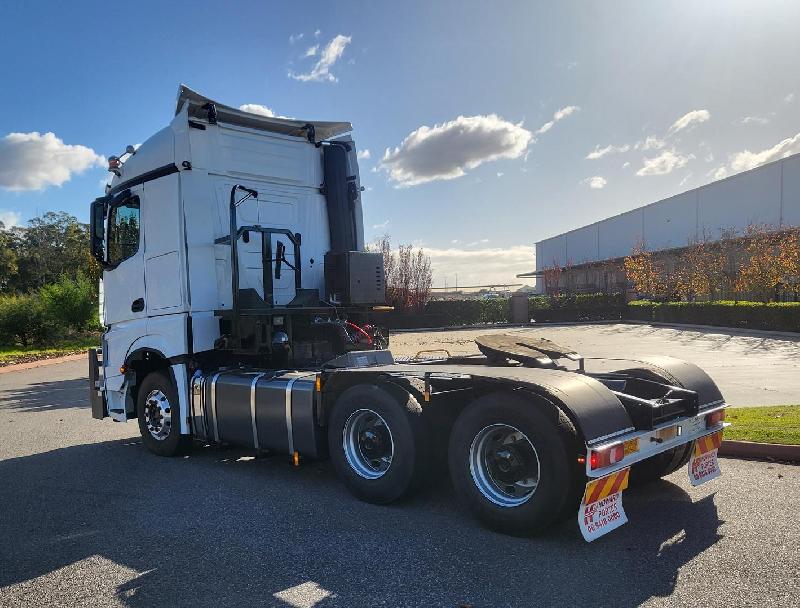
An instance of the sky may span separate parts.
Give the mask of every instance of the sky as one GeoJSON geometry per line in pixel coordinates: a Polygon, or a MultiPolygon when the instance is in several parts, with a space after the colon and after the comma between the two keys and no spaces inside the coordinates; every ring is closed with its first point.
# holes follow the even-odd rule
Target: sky
{"type": "Polygon", "coordinates": [[[0,2],[0,196],[0,222],[19,225],[45,211],[62,210],[88,222],[88,207],[106,182],[105,158],[143,141],[170,121],[181,81],[219,102],[253,111],[318,120],[350,120],[360,156],[367,241],[388,233],[394,242],[421,245],[432,257],[435,286],[517,282],[515,274],[532,270],[534,242],[800,151],[800,2],[785,0],[475,2],[468,0],[381,2],[36,2],[0,2]]]}

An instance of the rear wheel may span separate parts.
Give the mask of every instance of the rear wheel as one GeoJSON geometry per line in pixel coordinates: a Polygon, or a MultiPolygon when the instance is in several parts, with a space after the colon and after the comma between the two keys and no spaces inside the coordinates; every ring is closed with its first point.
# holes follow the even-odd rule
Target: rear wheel
{"type": "Polygon", "coordinates": [[[181,413],[176,389],[168,371],[156,371],[148,374],[142,382],[138,392],[137,401],[137,414],[140,432],[145,446],[153,453],[163,456],[173,456],[183,452],[189,443],[189,436],[181,435],[180,428],[181,413]]]}
{"type": "Polygon", "coordinates": [[[577,506],[576,499],[581,487],[580,473],[574,465],[577,441],[572,426],[560,411],[549,403],[532,403],[534,397],[508,393],[495,393],[480,398],[467,407],[456,421],[450,438],[449,463],[451,476],[457,492],[473,513],[488,527],[504,533],[527,536],[539,532],[557,519],[565,511],[577,506]]]}
{"type": "Polygon", "coordinates": [[[377,504],[387,504],[407,496],[428,478],[426,466],[430,446],[425,422],[422,418],[422,408],[412,395],[389,383],[374,385],[356,385],[345,391],[336,401],[329,420],[328,438],[331,461],[338,475],[352,493],[361,500],[377,504]]]}

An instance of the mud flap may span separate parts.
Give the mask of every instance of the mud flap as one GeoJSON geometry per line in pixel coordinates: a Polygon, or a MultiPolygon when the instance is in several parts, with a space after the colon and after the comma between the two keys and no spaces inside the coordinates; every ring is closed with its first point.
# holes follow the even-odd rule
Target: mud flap
{"type": "Polygon", "coordinates": [[[581,532],[586,541],[590,542],[608,533],[628,522],[622,503],[622,493],[628,486],[630,467],[604,477],[589,481],[586,485],[586,489],[578,513],[578,521],[581,532]]]}
{"type": "Polygon", "coordinates": [[[718,450],[721,444],[723,435],[723,431],[718,431],[700,438],[695,441],[691,457],[689,461],[687,470],[689,480],[692,486],[698,486],[720,476],[721,472],[718,460],[718,450]]]}

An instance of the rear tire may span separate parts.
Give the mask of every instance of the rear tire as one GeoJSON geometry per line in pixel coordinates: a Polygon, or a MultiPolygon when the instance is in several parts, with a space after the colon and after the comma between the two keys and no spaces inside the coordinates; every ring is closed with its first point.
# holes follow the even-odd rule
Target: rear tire
{"type": "Polygon", "coordinates": [[[181,435],[180,428],[181,414],[176,387],[168,371],[157,371],[147,374],[139,387],[137,398],[137,414],[139,427],[144,445],[152,452],[161,456],[174,456],[183,453],[188,447],[190,443],[190,437],[186,435],[181,435]]]}
{"type": "Polygon", "coordinates": [[[574,429],[562,412],[548,402],[533,402],[536,397],[515,393],[494,393],[479,398],[466,408],[456,421],[450,438],[449,459],[450,472],[456,491],[474,515],[488,527],[499,532],[520,536],[530,536],[540,532],[572,508],[576,508],[583,481],[577,462],[578,447],[574,429]]]}
{"type": "Polygon", "coordinates": [[[329,454],[336,473],[352,494],[363,501],[375,504],[387,504],[408,496],[428,479],[430,443],[426,422],[422,417],[422,408],[412,395],[387,381],[375,385],[360,384],[347,389],[337,400],[330,415],[328,432],[329,454]]]}

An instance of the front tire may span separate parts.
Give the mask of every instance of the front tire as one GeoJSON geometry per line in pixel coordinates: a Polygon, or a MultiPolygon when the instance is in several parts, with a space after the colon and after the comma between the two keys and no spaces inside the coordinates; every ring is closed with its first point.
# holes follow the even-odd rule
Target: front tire
{"type": "Polygon", "coordinates": [[[329,420],[328,437],[330,458],[339,478],[358,499],[374,504],[387,504],[408,496],[428,479],[429,432],[422,416],[422,408],[412,395],[398,387],[387,383],[356,385],[346,390],[336,401],[329,420]]]}
{"type": "Polygon", "coordinates": [[[137,396],[137,415],[140,432],[144,445],[152,452],[161,456],[173,456],[183,453],[189,444],[189,436],[181,435],[180,428],[181,415],[177,391],[168,371],[156,371],[148,374],[141,383],[137,396]]]}
{"type": "Polygon", "coordinates": [[[494,393],[479,398],[466,408],[456,421],[450,438],[449,463],[452,481],[458,494],[475,516],[491,529],[516,536],[531,536],[541,531],[559,518],[566,510],[576,507],[582,479],[577,468],[577,441],[574,429],[562,412],[550,404],[534,402],[535,397],[509,393],[494,393]]]}

